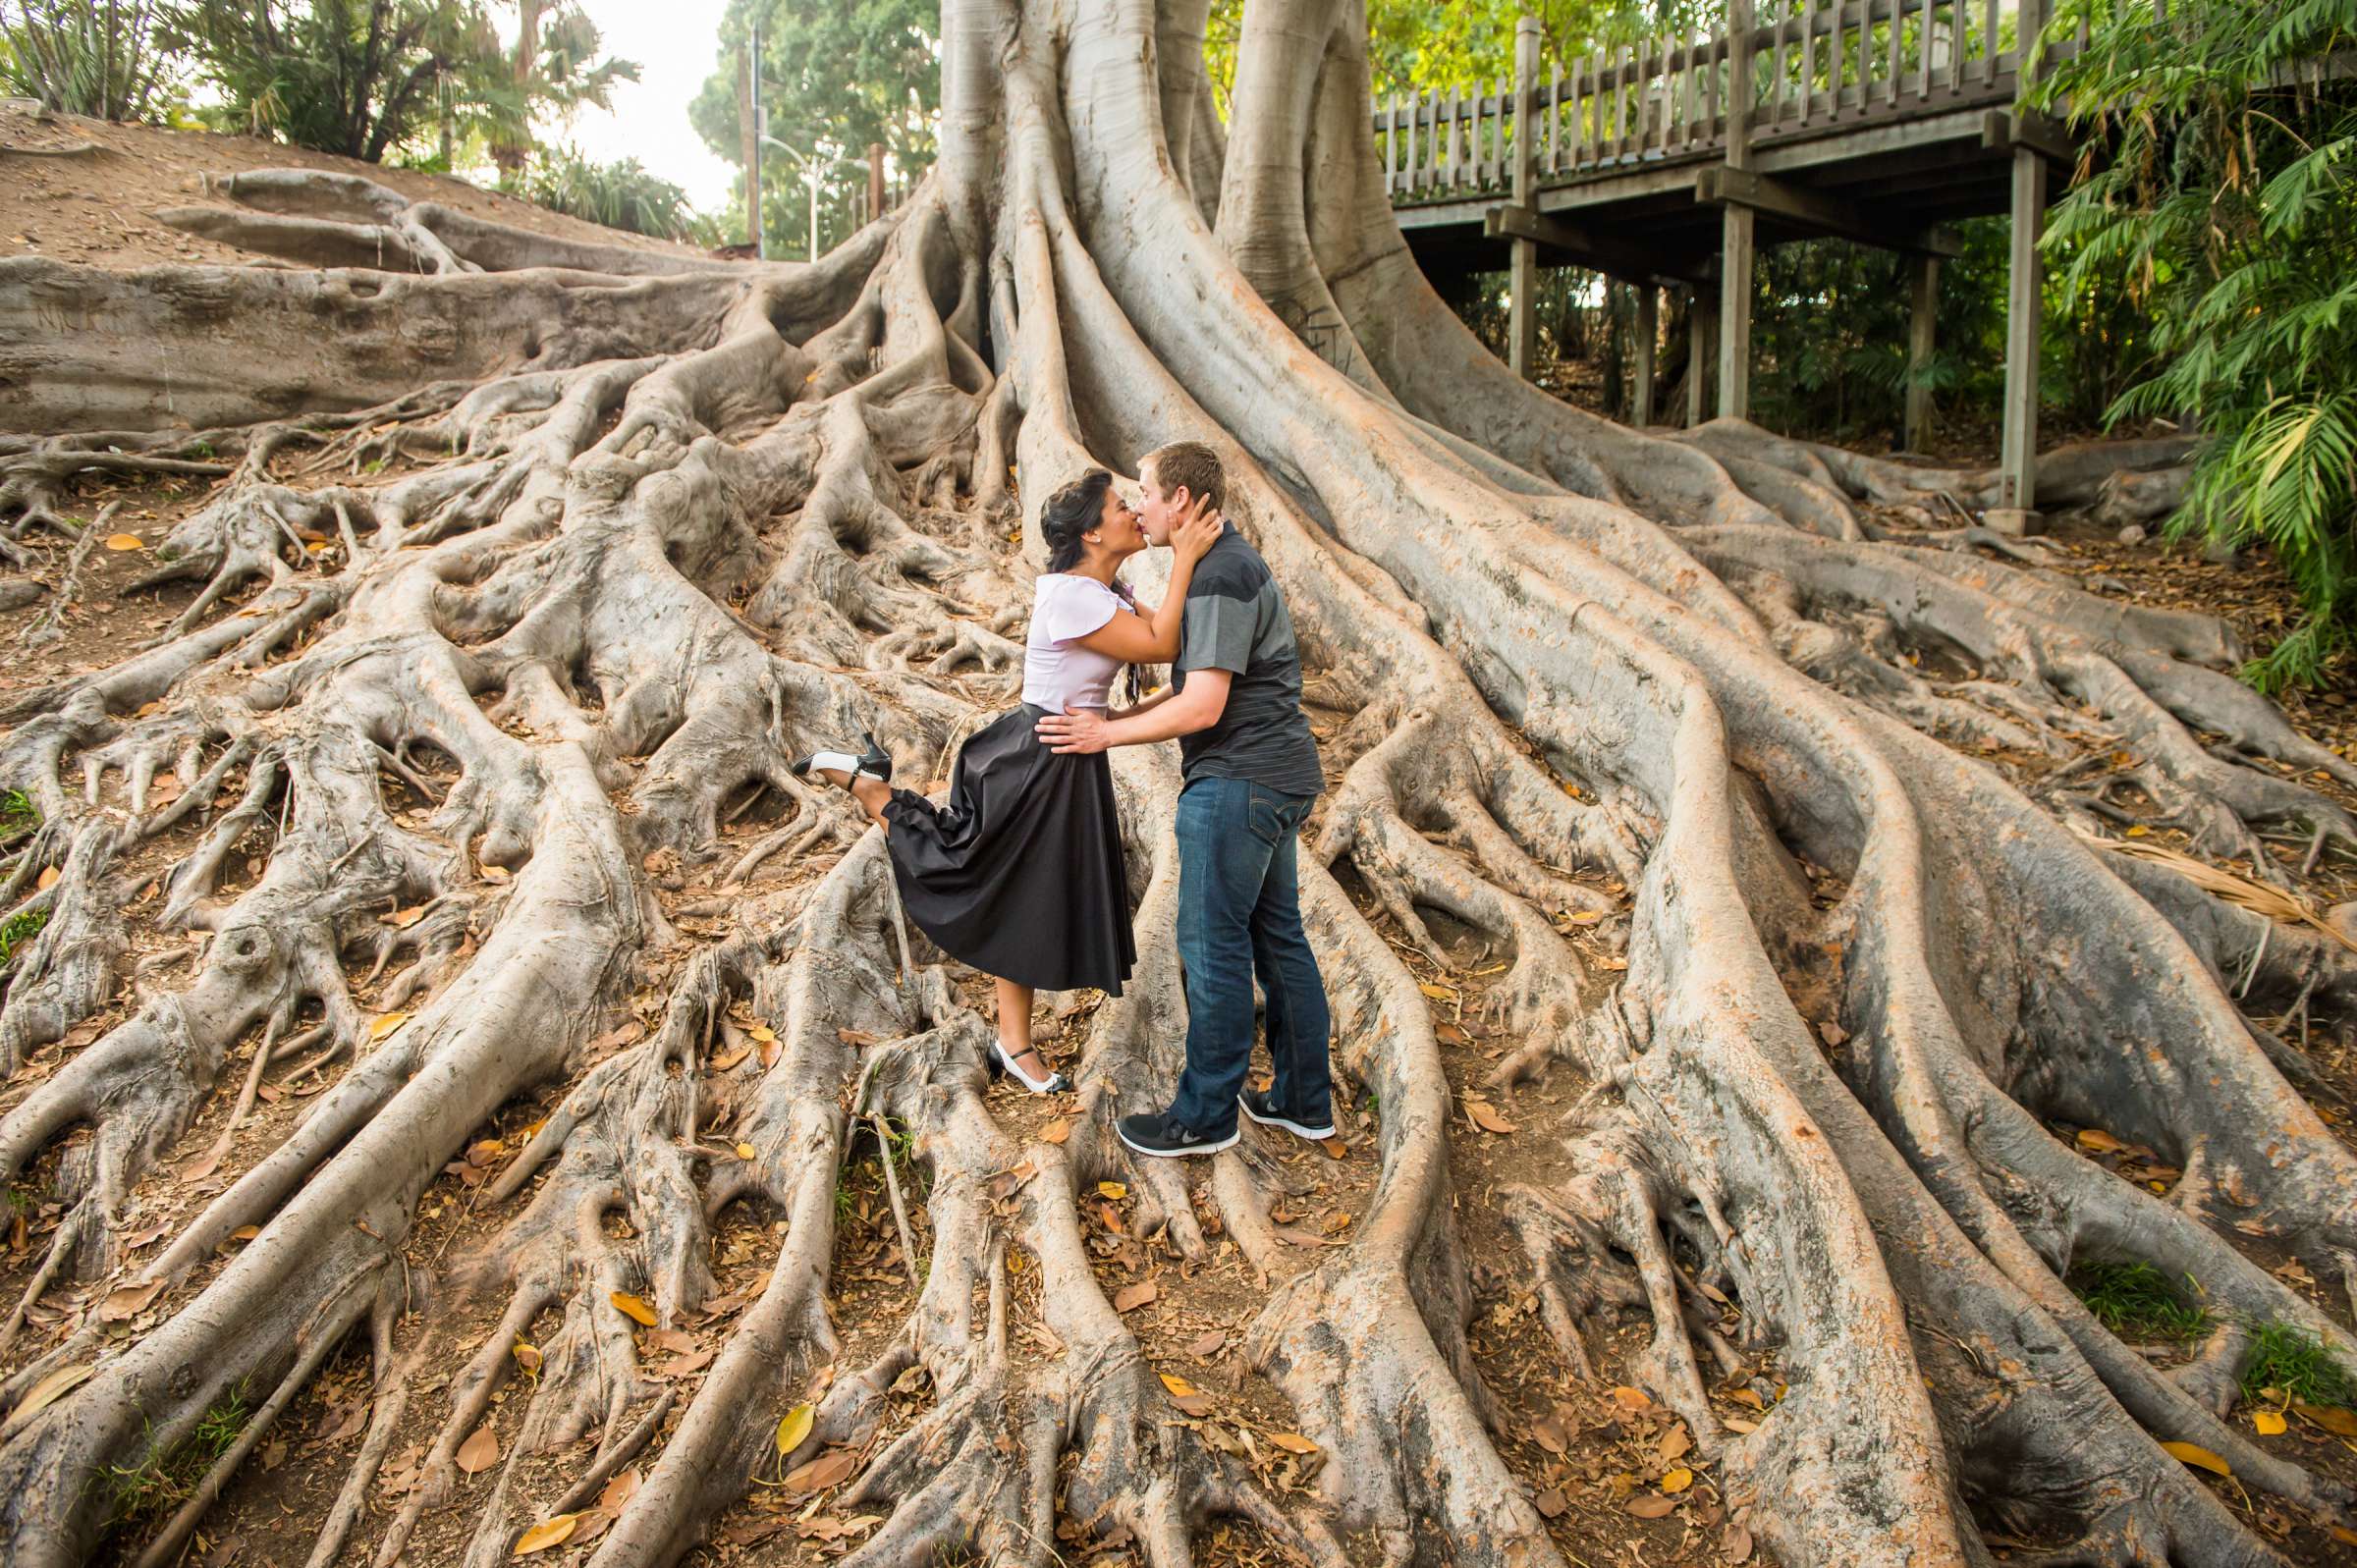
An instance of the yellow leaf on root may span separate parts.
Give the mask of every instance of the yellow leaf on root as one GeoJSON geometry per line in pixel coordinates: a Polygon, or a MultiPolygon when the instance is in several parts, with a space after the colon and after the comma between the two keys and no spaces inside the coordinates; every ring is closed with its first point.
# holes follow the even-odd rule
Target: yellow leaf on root
{"type": "Polygon", "coordinates": [[[2232,1475],[2230,1467],[2224,1459],[2211,1450],[2190,1442],[2172,1440],[2162,1443],[2163,1448],[2185,1464],[2207,1470],[2223,1477],[2232,1475]]]}
{"type": "Polygon", "coordinates": [[[644,1301],[635,1295],[617,1291],[610,1294],[611,1304],[627,1316],[645,1326],[654,1326],[657,1321],[655,1313],[644,1301]]]}
{"type": "Polygon", "coordinates": [[[558,1515],[528,1529],[519,1541],[513,1555],[521,1557],[562,1543],[571,1538],[579,1520],[577,1512],[558,1515]]]}
{"type": "Polygon", "coordinates": [[[814,1406],[806,1402],[793,1407],[780,1422],[776,1436],[777,1447],[781,1455],[791,1455],[808,1438],[814,1423],[814,1406]]]}

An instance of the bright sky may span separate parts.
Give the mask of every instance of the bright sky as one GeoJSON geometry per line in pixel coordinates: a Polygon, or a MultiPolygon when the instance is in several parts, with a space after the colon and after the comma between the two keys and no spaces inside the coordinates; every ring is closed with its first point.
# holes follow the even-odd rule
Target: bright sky
{"type": "Polygon", "coordinates": [[[716,213],[727,203],[734,168],[709,150],[687,121],[687,108],[716,65],[718,29],[726,0],[583,0],[582,8],[602,32],[604,51],[638,63],[641,81],[617,87],[612,112],[584,110],[556,136],[573,141],[597,162],[635,156],[649,170],[684,187],[698,209],[716,213]]]}

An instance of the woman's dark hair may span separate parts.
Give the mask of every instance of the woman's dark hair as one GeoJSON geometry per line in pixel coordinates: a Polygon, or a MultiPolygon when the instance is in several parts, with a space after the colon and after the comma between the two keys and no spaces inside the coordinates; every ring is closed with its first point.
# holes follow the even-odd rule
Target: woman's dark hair
{"type": "Polygon", "coordinates": [[[1104,468],[1092,468],[1054,492],[1043,506],[1039,526],[1049,549],[1048,571],[1058,573],[1069,571],[1083,557],[1085,547],[1082,535],[1100,524],[1106,495],[1114,476],[1104,468]]]}

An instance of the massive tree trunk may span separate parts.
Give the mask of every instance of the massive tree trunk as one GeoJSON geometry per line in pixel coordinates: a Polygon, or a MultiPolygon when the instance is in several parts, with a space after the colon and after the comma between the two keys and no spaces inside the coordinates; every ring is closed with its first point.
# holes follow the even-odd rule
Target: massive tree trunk
{"type": "Polygon", "coordinates": [[[182,1453],[226,1401],[247,1412],[180,1500],[119,1545],[167,1563],[326,1365],[364,1358],[368,1396],[309,1561],[501,1561],[535,1522],[573,1513],[598,1568],[672,1563],[779,1475],[840,1453],[831,1517],[866,1515],[853,1562],[1025,1561],[1122,1535],[1163,1566],[1223,1516],[1320,1563],[1562,1563],[1474,1351],[1467,1207],[1503,1214],[1528,1254],[1519,1282],[1568,1375],[1607,1371],[1681,1423],[1710,1494],[1790,1564],[1985,1564],[2006,1542],[2041,1560],[2165,1565],[2283,1560],[2167,1443],[2193,1444],[2322,1531],[2353,1523],[2349,1489],[2269,1452],[2224,1416],[2257,1325],[2283,1325],[2356,1369],[2357,1158],[2295,1089],[2302,1049],[2253,1020],[2298,1011],[2303,1039],[2347,1029],[2357,951],[2098,845],[2131,816],[2261,880],[2289,880],[2271,838],[2346,850],[2357,824],[2301,779],[2357,777],[2227,675],[2234,639],[2207,619],[2122,608],[1955,531],[1892,530],[1872,513],[1923,482],[1736,425],[1662,440],[1571,410],[1510,377],[1441,305],[1400,242],[1369,139],[1364,19],[1347,0],[1252,0],[1229,127],[1202,84],[1202,0],[958,0],[945,6],[943,160],[906,206],[818,264],[647,276],[316,175],[244,176],[188,225],[300,260],[410,270],[97,272],[0,262],[19,389],[0,464],[21,558],[88,472],[217,477],[158,568],[203,589],[151,644],[10,702],[0,778],[41,810],[0,896],[48,922],[12,969],[0,1028],[6,1067],[70,1044],[0,1114],[0,1170],[51,1171],[62,1211],[6,1324],[0,1555],[25,1566],[82,1561],[117,1522],[105,1481],[182,1453]],[[1335,1000],[1341,1099],[1377,1108],[1365,1195],[1341,1246],[1293,1246],[1275,1216],[1301,1176],[1258,1145],[1190,1168],[1130,1161],[1110,1122],[1167,1094],[1180,1052],[1170,757],[1118,756],[1144,958],[1133,990],[1083,1018],[1077,1096],[1054,1128],[982,1077],[988,1023],[898,910],[880,837],[786,771],[792,754],[871,729],[919,780],[1009,697],[1044,495],[1178,436],[1214,443],[1234,474],[1231,508],[1281,577],[1334,730],[1303,902],[1335,1000]],[[1155,1373],[1180,1364],[1114,1306],[1105,1258],[1143,1239],[1178,1262],[1159,1281],[1178,1300],[1233,1247],[1269,1283],[1241,1354],[1324,1464],[1288,1488],[1155,1373]],[[850,1345],[835,1312],[839,1172],[870,1132],[903,1137],[929,1261],[898,1329],[850,1345]],[[121,1236],[169,1157],[228,1153],[258,1093],[290,1067],[334,1083],[154,1254],[121,1236]],[[2191,1363],[2166,1370],[2102,1326],[2063,1281],[2091,1259],[2197,1279],[2217,1326],[2191,1363]],[[205,936],[185,978],[149,979],[131,1017],[74,1045],[117,990],[141,845],[179,844],[156,919],[205,936]],[[1457,1190],[1449,1155],[1461,1105],[1519,1096],[1552,1144],[1511,1189],[1457,1190]],[[1514,1046],[1487,1064],[1435,1010],[1465,931],[1509,964],[1483,996],[1514,1046]],[[620,1301],[670,1327],[724,1323],[709,1369],[684,1397],[620,1301]],[[426,1240],[420,1201],[461,1157],[485,1179],[455,1248],[426,1240]],[[2103,1128],[2173,1169],[2150,1191],[2074,1152],[2054,1127],[2103,1128]],[[773,832],[724,850],[723,824],[762,793],[787,803],[773,832]],[[721,1240],[765,1271],[718,1309],[721,1240]],[[516,1149],[493,1118],[538,1095],[552,1107],[516,1149]]]}

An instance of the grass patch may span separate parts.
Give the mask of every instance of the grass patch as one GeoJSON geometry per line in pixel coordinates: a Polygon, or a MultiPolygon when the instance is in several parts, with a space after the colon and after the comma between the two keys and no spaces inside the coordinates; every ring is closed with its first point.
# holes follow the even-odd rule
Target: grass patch
{"type": "Polygon", "coordinates": [[[16,950],[36,937],[48,922],[49,912],[45,907],[22,912],[0,923],[0,967],[4,967],[12,961],[16,950]]]}
{"type": "Polygon", "coordinates": [[[2200,1336],[2213,1325],[2212,1314],[2189,1298],[2196,1294],[2189,1279],[2183,1291],[2153,1265],[2139,1261],[2123,1263],[2090,1263],[2072,1271],[2065,1282],[2103,1325],[2113,1333],[2185,1339],[2200,1336]]]}
{"type": "Polygon", "coordinates": [[[114,1532],[162,1515],[184,1503],[219,1458],[234,1444],[251,1415],[243,1381],[205,1412],[188,1437],[167,1452],[150,1438],[145,1456],[137,1466],[106,1466],[92,1481],[106,1497],[106,1529],[114,1532]]]}
{"type": "Polygon", "coordinates": [[[2263,1399],[2263,1390],[2281,1390],[2296,1401],[2323,1406],[2357,1406],[2357,1384],[2322,1344],[2296,1327],[2272,1322],[2257,1326],[2241,1379],[2243,1395],[2255,1401],[2263,1399]]]}
{"type": "Polygon", "coordinates": [[[23,789],[10,789],[0,793],[0,832],[13,833],[38,826],[41,819],[39,810],[30,796],[23,789]]]}

